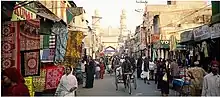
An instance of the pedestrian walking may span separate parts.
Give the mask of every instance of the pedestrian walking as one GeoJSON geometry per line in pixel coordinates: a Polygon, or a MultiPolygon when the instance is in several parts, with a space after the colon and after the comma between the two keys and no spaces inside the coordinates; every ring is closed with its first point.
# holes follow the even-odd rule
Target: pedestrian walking
{"type": "Polygon", "coordinates": [[[169,80],[170,76],[169,69],[168,67],[170,66],[166,66],[166,61],[164,60],[162,64],[163,64],[161,69],[162,69],[161,73],[162,77],[162,80],[160,82],[161,88],[161,92],[162,96],[168,96],[169,92],[169,80]]]}
{"type": "Polygon", "coordinates": [[[202,96],[220,96],[220,77],[219,73],[220,67],[219,62],[215,61],[211,62],[211,68],[212,72],[205,76],[204,79],[203,83],[202,96]]]}
{"type": "Polygon", "coordinates": [[[151,80],[155,79],[154,71],[156,67],[155,65],[157,65],[153,62],[154,61],[150,59],[149,61],[149,65],[150,77],[151,80]]]}
{"type": "Polygon", "coordinates": [[[91,56],[90,56],[87,64],[86,65],[85,69],[86,73],[86,84],[84,88],[93,88],[94,79],[95,69],[95,63],[91,56]]]}
{"type": "Polygon", "coordinates": [[[176,61],[176,59],[173,59],[170,65],[171,77],[172,77],[171,79],[172,81],[175,77],[176,79],[180,78],[180,72],[178,64],[176,61]]]}
{"type": "Polygon", "coordinates": [[[2,96],[30,96],[29,91],[27,87],[24,83],[25,83],[25,81],[20,72],[15,68],[9,68],[5,69],[2,73],[4,74],[2,74],[3,76],[3,82],[2,86],[4,86],[4,89],[2,93],[2,96]]]}
{"type": "Polygon", "coordinates": [[[96,79],[98,79],[100,78],[100,67],[99,62],[96,66],[95,70],[96,74],[95,73],[96,79]]]}
{"type": "Polygon", "coordinates": [[[142,69],[141,71],[141,69],[143,61],[142,56],[138,58],[137,63],[137,78],[141,78],[142,69]]]}
{"type": "Polygon", "coordinates": [[[60,82],[56,90],[55,95],[58,96],[75,96],[75,92],[78,87],[78,84],[77,79],[73,74],[73,70],[71,66],[67,66],[65,69],[65,74],[61,77],[60,82]]]}
{"type": "Polygon", "coordinates": [[[100,78],[103,79],[104,78],[105,70],[104,60],[102,58],[100,61],[100,78]]]}
{"type": "Polygon", "coordinates": [[[145,72],[146,73],[146,77],[144,78],[144,82],[145,84],[147,80],[147,84],[151,84],[149,82],[149,76],[150,78],[149,72],[150,74],[149,67],[149,58],[148,60],[149,56],[147,59],[144,55],[142,65],[142,72],[145,72]]]}

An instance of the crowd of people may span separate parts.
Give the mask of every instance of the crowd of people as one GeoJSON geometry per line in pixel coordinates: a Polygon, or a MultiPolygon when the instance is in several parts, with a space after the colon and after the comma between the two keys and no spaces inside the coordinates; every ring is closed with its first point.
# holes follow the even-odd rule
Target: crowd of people
{"type": "MultiPolygon", "coordinates": [[[[180,92],[187,88],[190,90],[189,95],[192,96],[220,96],[220,78],[219,71],[220,65],[218,61],[214,60],[210,63],[210,72],[206,71],[200,66],[198,61],[194,62],[195,67],[189,67],[181,66],[178,64],[176,59],[170,59],[166,60],[162,59],[152,61],[150,57],[143,56],[136,59],[132,56],[115,56],[111,58],[111,67],[112,71],[116,71],[117,68],[120,67],[122,68],[122,76],[125,83],[126,76],[123,74],[130,72],[133,74],[136,70],[138,80],[139,79],[143,79],[145,83],[150,84],[149,81],[154,80],[157,85],[157,89],[161,91],[162,96],[168,96],[170,88],[180,92]],[[183,86],[183,90],[180,90],[179,85],[172,82],[177,79],[181,79],[185,83],[189,83],[187,87],[183,86]],[[171,82],[173,87],[170,87],[171,82]]],[[[20,72],[15,68],[8,68],[2,71],[2,96],[30,96],[27,86],[23,83],[26,83],[20,72]]],[[[94,79],[103,79],[104,77],[105,71],[107,67],[106,62],[104,58],[96,59],[92,59],[92,57],[84,58],[81,62],[84,67],[84,71],[86,75],[86,83],[84,88],[93,88],[94,79]]],[[[61,77],[60,82],[56,90],[55,95],[62,96],[71,95],[75,95],[75,91],[76,91],[78,87],[78,83],[77,79],[74,74],[72,67],[68,66],[65,69],[65,74],[61,77]]]]}

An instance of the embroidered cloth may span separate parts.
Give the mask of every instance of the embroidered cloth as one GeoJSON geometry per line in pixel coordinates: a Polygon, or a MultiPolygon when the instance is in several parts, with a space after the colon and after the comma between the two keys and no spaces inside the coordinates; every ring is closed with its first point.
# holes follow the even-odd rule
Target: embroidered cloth
{"type": "Polygon", "coordinates": [[[53,89],[57,88],[57,87],[59,83],[60,79],[62,76],[64,72],[64,68],[62,67],[57,66],[53,67],[48,67],[46,70],[46,82],[45,89],[53,89]]]}

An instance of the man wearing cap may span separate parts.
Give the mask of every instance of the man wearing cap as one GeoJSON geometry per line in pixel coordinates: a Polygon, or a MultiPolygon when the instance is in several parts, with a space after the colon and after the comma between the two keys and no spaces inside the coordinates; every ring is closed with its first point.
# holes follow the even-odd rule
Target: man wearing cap
{"type": "Polygon", "coordinates": [[[219,69],[220,67],[219,62],[215,61],[212,61],[211,64],[211,68],[212,72],[205,76],[204,79],[203,83],[202,96],[220,96],[220,80],[219,69]]]}

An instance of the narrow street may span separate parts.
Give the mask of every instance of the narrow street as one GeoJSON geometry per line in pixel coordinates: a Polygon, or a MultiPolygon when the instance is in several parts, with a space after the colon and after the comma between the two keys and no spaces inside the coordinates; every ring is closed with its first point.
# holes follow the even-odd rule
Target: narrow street
{"type": "MultiPolygon", "coordinates": [[[[114,77],[115,76],[111,76],[107,74],[106,74],[104,79],[96,80],[94,82],[94,88],[90,89],[86,89],[82,88],[84,86],[79,86],[79,88],[77,92],[77,96],[129,96],[128,90],[125,90],[123,84],[121,84],[119,85],[119,89],[117,92],[116,90],[114,82],[115,82],[114,77]]],[[[133,87],[132,91],[132,95],[130,96],[160,96],[160,91],[157,90],[154,81],[152,81],[151,80],[150,85],[144,83],[143,80],[137,80],[137,84],[138,86],[136,91],[133,87]]],[[[170,90],[170,95],[173,95],[174,93],[174,91],[170,90]]]]}

